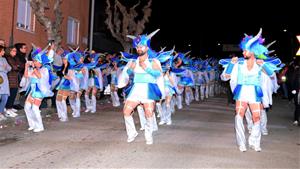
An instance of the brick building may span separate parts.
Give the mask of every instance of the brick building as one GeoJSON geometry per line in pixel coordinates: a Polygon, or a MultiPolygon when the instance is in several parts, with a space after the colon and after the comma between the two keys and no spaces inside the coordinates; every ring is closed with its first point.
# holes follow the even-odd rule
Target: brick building
{"type": "MultiPolygon", "coordinates": [[[[39,23],[34,15],[30,6],[29,0],[0,0],[1,7],[0,14],[0,39],[4,39],[6,42],[6,44],[24,42],[30,47],[31,42],[39,46],[45,46],[47,43],[47,34],[44,27],[39,23]]],[[[62,11],[64,19],[62,25],[62,34],[63,38],[62,42],[62,46],[65,47],[68,45],[75,47],[75,46],[79,46],[82,48],[86,48],[88,43],[89,23],[89,10],[90,0],[63,0],[61,6],[62,11]]],[[[46,11],[47,16],[53,19],[53,6],[54,0],[49,0],[50,4],[49,5],[50,9],[46,11]]]]}

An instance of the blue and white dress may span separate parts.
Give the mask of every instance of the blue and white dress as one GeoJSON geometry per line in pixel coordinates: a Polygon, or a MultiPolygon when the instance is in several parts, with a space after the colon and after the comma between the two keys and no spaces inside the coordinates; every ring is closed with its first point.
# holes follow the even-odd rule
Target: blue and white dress
{"type": "Polygon", "coordinates": [[[49,75],[50,77],[49,71],[47,68],[43,67],[42,66],[39,70],[42,76],[41,78],[33,77],[35,76],[30,76],[30,91],[28,91],[32,98],[42,99],[46,97],[52,97],[54,94],[51,89],[51,82],[49,82],[49,75]]]}
{"type": "MultiPolygon", "coordinates": [[[[151,102],[160,100],[162,97],[162,93],[157,83],[157,78],[146,72],[143,68],[139,66],[139,58],[137,58],[135,62],[135,67],[133,71],[134,74],[133,85],[131,89],[127,98],[127,100],[128,100],[145,103],[146,102],[151,102]]],[[[145,66],[152,68],[152,63],[148,60],[150,59],[146,59],[144,63],[147,65],[145,66]]]]}

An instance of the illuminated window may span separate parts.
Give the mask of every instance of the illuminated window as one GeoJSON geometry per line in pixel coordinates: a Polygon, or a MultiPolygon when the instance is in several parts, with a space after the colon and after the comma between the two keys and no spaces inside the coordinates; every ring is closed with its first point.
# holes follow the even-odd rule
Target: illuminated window
{"type": "Polygon", "coordinates": [[[18,0],[17,23],[17,28],[19,28],[28,31],[33,32],[35,28],[35,16],[32,12],[32,10],[30,4],[30,0],[18,0]]]}
{"type": "Polygon", "coordinates": [[[79,29],[80,25],[79,21],[71,17],[68,17],[67,34],[67,42],[68,44],[77,45],[79,44],[79,29]]]}

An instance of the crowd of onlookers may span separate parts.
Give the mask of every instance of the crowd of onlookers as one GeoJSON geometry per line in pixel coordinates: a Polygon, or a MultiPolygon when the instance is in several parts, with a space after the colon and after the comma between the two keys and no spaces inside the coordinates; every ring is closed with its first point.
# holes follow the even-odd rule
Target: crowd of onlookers
{"type": "Polygon", "coordinates": [[[17,43],[12,46],[6,47],[6,44],[4,40],[0,39],[0,62],[1,66],[0,71],[0,84],[0,94],[1,98],[0,107],[0,120],[5,118],[7,116],[13,117],[17,116],[17,109],[21,109],[23,108],[20,104],[14,105],[16,102],[16,98],[18,95],[18,101],[20,101],[24,93],[18,93],[19,85],[21,79],[24,73],[25,65],[26,61],[27,47],[25,43],[17,43]]]}

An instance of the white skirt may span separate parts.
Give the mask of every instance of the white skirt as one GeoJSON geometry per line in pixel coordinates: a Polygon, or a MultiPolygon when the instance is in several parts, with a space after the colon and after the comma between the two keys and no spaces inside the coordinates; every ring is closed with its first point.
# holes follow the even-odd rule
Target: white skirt
{"type": "Polygon", "coordinates": [[[256,101],[256,95],[255,86],[251,85],[243,85],[240,92],[239,99],[237,100],[241,101],[246,102],[250,104],[255,103],[260,103],[256,101]]]}
{"type": "Polygon", "coordinates": [[[145,103],[154,102],[154,100],[149,99],[148,96],[148,84],[146,83],[135,83],[130,92],[128,98],[127,96],[127,100],[137,102],[145,103]]]}

